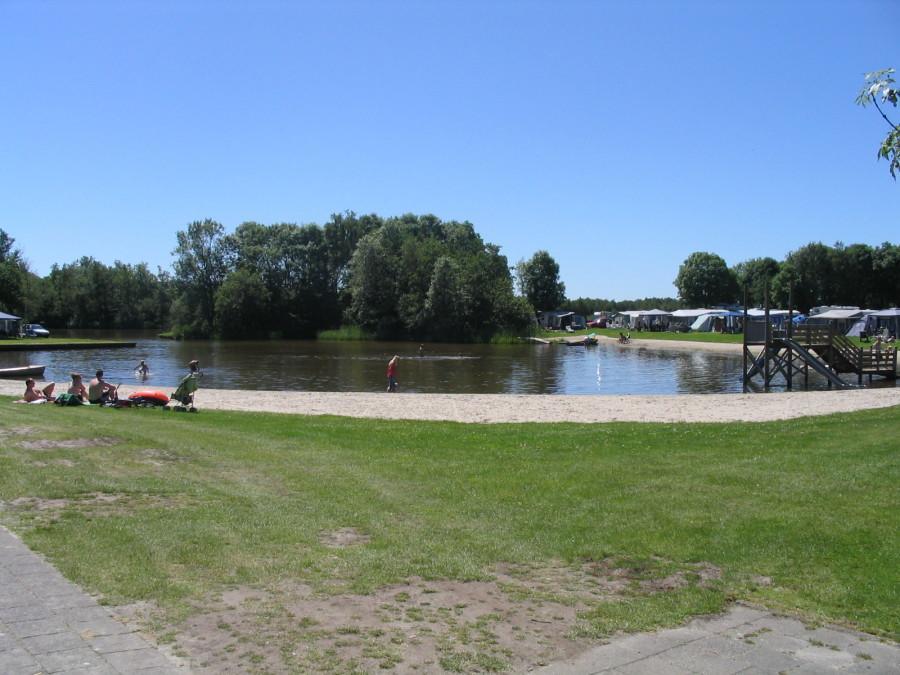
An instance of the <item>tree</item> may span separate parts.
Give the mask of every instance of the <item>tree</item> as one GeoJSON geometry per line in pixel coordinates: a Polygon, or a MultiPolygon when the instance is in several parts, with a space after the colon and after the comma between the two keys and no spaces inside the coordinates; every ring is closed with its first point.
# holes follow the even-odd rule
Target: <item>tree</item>
{"type": "Polygon", "coordinates": [[[524,310],[523,301],[516,301],[507,260],[495,245],[484,242],[470,222],[444,222],[432,215],[406,214],[397,218],[391,218],[359,240],[349,266],[346,292],[350,299],[345,319],[381,337],[453,340],[485,340],[497,333],[525,329],[533,318],[532,310],[524,310]]]}
{"type": "Polygon", "coordinates": [[[468,315],[465,306],[465,297],[461,287],[459,265],[451,258],[443,255],[435,263],[430,285],[425,298],[425,314],[429,331],[440,339],[456,341],[465,337],[465,326],[461,325],[460,318],[468,315]]]}
{"type": "Polygon", "coordinates": [[[516,266],[517,279],[520,292],[531,304],[538,311],[552,310],[560,307],[565,300],[565,284],[559,280],[559,265],[547,251],[539,250],[528,261],[520,260],[516,266]]]}
{"type": "Polygon", "coordinates": [[[268,291],[258,273],[243,269],[238,269],[228,274],[217,290],[215,299],[216,333],[225,338],[246,338],[264,336],[267,330],[268,291]]]}
{"type": "Polygon", "coordinates": [[[873,250],[873,306],[882,307],[900,306],[900,245],[885,242],[873,250]]]}
{"type": "Polygon", "coordinates": [[[15,240],[7,234],[4,230],[0,229],[0,310],[14,313],[23,311],[25,303],[25,289],[27,270],[26,266],[19,250],[13,248],[15,240]]]}
{"type": "Polygon", "coordinates": [[[681,265],[674,283],[679,292],[679,298],[688,305],[698,307],[710,307],[714,305],[733,302],[738,296],[737,281],[733,272],[729,270],[725,261],[718,255],[706,252],[694,252],[681,265]]]}
{"type": "Polygon", "coordinates": [[[879,104],[879,99],[882,105],[889,103],[896,108],[900,95],[900,91],[892,86],[896,83],[893,77],[895,70],[891,68],[867,73],[865,77],[866,84],[857,96],[856,103],[864,107],[870,103],[874,105],[890,128],[877,153],[879,159],[883,158],[888,160],[890,172],[895,181],[897,172],[900,171],[900,128],[889,119],[879,104]]]}
{"type": "Polygon", "coordinates": [[[183,323],[179,328],[189,335],[208,336],[212,333],[215,316],[215,295],[228,270],[227,249],[223,242],[224,229],[222,225],[212,220],[190,222],[186,231],[178,231],[177,236],[177,246],[173,252],[176,258],[173,264],[176,283],[180,291],[179,320],[183,323]]]}
{"type": "Polygon", "coordinates": [[[835,293],[834,260],[831,249],[819,242],[814,242],[789,253],[773,283],[775,291],[774,295],[779,305],[788,302],[789,288],[793,287],[793,305],[805,312],[816,306],[832,304],[835,293]]]}
{"type": "Polygon", "coordinates": [[[754,258],[737,264],[733,269],[740,290],[746,288],[748,292],[748,302],[751,307],[762,306],[764,299],[766,282],[771,284],[780,269],[780,264],[770,256],[761,258],[754,258]]]}
{"type": "Polygon", "coordinates": [[[873,248],[865,244],[854,244],[846,246],[841,242],[837,242],[831,250],[833,274],[832,279],[833,288],[830,304],[864,307],[868,307],[874,305],[873,270],[873,248]]]}

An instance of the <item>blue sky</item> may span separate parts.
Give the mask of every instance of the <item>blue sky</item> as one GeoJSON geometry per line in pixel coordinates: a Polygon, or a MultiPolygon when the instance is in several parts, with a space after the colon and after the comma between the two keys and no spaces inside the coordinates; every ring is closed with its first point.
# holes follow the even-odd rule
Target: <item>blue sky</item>
{"type": "Polygon", "coordinates": [[[875,112],[853,105],[865,71],[900,65],[900,2],[883,0],[792,2],[548,2],[473,0],[405,2],[92,2],[0,1],[0,226],[14,237],[35,271],[45,275],[53,262],[70,262],[83,255],[169,267],[176,231],[195,219],[214,218],[231,230],[242,221],[324,223],[332,212],[423,213],[472,222],[486,240],[500,245],[511,263],[546,248],[560,264],[568,295],[619,298],[676,294],[672,283],[680,263],[694,250],[716,251],[730,264],[761,255],[778,257],[810,241],[897,242],[896,208],[900,189],[874,154],[888,128],[875,112]]]}

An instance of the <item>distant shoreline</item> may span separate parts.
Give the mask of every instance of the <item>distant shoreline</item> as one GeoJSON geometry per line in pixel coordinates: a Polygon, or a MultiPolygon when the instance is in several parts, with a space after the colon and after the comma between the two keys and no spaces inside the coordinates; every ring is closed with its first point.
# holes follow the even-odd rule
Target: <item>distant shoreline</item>
{"type": "Polygon", "coordinates": [[[20,341],[0,342],[0,352],[29,351],[69,350],[90,349],[133,348],[138,343],[129,341],[117,341],[86,340],[75,342],[70,341],[62,342],[54,342],[34,341],[24,342],[20,341]]]}

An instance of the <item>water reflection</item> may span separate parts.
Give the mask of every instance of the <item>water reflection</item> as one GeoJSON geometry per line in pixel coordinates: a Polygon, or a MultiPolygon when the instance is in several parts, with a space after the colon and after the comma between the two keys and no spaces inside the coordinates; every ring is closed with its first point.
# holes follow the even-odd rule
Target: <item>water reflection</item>
{"type": "MultiPolygon", "coordinates": [[[[386,387],[385,366],[394,353],[401,357],[398,374],[401,392],[543,394],[660,394],[737,392],[741,390],[741,362],[740,353],[623,347],[611,342],[587,348],[539,345],[474,345],[426,344],[420,356],[417,343],[281,341],[228,342],[210,341],[172,342],[147,334],[105,332],[102,336],[138,341],[135,349],[16,352],[0,354],[0,368],[38,363],[47,365],[45,378],[65,382],[71,369],[90,374],[102,367],[110,381],[140,384],[133,371],[142,358],[148,362],[152,371],[146,386],[165,389],[173,386],[183,374],[190,359],[199,359],[204,373],[203,387],[254,390],[381,391],[386,387]]],[[[811,378],[810,385],[818,388],[826,386],[820,378],[811,378]]]]}

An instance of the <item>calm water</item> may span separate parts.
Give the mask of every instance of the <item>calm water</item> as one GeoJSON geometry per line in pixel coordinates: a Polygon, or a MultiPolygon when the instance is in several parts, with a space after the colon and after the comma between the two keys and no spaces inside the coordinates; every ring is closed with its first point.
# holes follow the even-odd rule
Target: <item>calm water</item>
{"type": "MultiPolygon", "coordinates": [[[[46,364],[45,379],[66,382],[72,369],[91,376],[98,367],[104,369],[107,379],[115,383],[138,384],[133,370],[142,358],[150,364],[149,388],[170,389],[186,371],[186,362],[199,358],[204,375],[204,388],[267,390],[344,391],[383,391],[386,365],[393,353],[401,356],[398,377],[401,391],[447,393],[581,394],[659,394],[740,392],[741,362],[740,354],[624,348],[612,343],[587,348],[538,345],[480,345],[424,344],[424,354],[419,357],[417,343],[282,341],[227,342],[209,341],[178,342],[158,339],[154,334],[127,332],[105,332],[96,336],[137,341],[137,347],[128,349],[17,352],[0,354],[0,368],[32,364],[46,364]]],[[[90,336],[85,330],[70,335],[90,336]]],[[[54,336],[65,336],[63,331],[54,331],[54,336]]]]}

